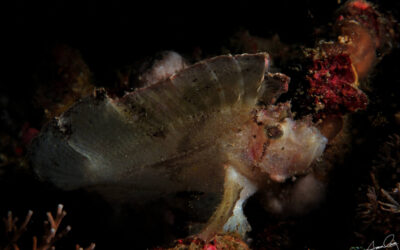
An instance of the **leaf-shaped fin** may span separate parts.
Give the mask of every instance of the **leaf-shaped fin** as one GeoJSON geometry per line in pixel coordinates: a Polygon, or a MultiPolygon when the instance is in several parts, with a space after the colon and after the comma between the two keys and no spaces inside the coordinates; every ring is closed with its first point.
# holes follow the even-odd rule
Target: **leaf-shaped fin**
{"type": "Polygon", "coordinates": [[[104,93],[99,92],[94,96],[89,97],[78,103],[59,118],[57,122],[49,124],[32,145],[32,160],[38,173],[42,176],[50,178],[56,184],[65,188],[75,188],[87,185],[110,183],[129,182],[138,185],[141,189],[152,188],[163,191],[185,189],[202,190],[219,188],[223,179],[221,166],[224,162],[223,153],[218,152],[218,141],[221,137],[234,131],[249,119],[250,112],[257,102],[258,92],[267,67],[267,54],[255,54],[255,55],[221,56],[197,63],[164,81],[130,93],[120,99],[113,100],[104,93]]]}
{"type": "Polygon", "coordinates": [[[190,106],[194,106],[194,110],[211,110],[229,106],[241,105],[245,104],[252,108],[256,103],[257,94],[268,65],[267,54],[245,55],[234,56],[221,56],[200,62],[185,70],[178,73],[171,78],[172,83],[179,89],[182,94],[182,99],[190,106]]]}
{"type": "Polygon", "coordinates": [[[34,164],[35,170],[41,177],[48,177],[60,187],[67,189],[75,188],[84,185],[90,185],[91,177],[85,171],[91,164],[87,158],[79,152],[72,148],[65,139],[65,135],[58,129],[53,129],[58,127],[55,120],[47,126],[46,130],[42,131],[41,135],[33,141],[30,157],[34,164]]]}
{"type": "Polygon", "coordinates": [[[174,75],[165,81],[153,85],[149,87],[137,90],[125,96],[121,102],[129,106],[132,112],[155,116],[160,120],[173,121],[178,117],[183,118],[189,116],[193,116],[200,113],[206,113],[226,109],[237,108],[251,110],[257,102],[258,94],[260,87],[268,66],[268,56],[264,53],[252,55],[247,54],[235,56],[220,56],[197,63],[174,75]]]}
{"type": "Polygon", "coordinates": [[[261,82],[259,82],[260,77],[262,79],[265,77],[260,75],[260,71],[266,73],[269,65],[269,59],[267,54],[257,54],[260,56],[253,56],[245,54],[243,55],[234,56],[241,70],[244,84],[244,95],[242,99],[244,103],[250,106],[256,105],[259,94],[261,82]]]}
{"type": "Polygon", "coordinates": [[[282,94],[287,92],[290,79],[289,77],[281,73],[268,73],[265,78],[258,93],[259,97],[258,98],[259,103],[264,104],[262,105],[267,105],[275,103],[278,97],[282,94]]]}

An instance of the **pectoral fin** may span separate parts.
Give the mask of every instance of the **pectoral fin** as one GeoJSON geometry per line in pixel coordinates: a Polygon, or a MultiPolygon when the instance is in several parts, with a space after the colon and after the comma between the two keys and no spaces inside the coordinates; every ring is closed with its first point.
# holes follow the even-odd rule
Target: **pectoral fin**
{"type": "Polygon", "coordinates": [[[214,213],[201,233],[199,233],[199,237],[205,240],[209,239],[215,234],[223,231],[226,232],[232,232],[237,233],[243,237],[251,230],[251,228],[243,212],[243,206],[248,198],[255,193],[258,188],[245,177],[236,171],[232,166],[226,167],[226,172],[224,188],[224,193],[222,201],[219,205],[214,213]]]}

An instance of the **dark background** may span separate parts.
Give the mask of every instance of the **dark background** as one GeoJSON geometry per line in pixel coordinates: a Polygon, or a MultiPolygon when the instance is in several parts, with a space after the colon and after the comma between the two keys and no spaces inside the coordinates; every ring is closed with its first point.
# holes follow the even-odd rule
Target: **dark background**
{"type": "MultiPolygon", "coordinates": [[[[218,54],[238,30],[247,30],[253,35],[268,38],[277,33],[284,43],[313,47],[317,37],[316,29],[330,29],[329,23],[334,21],[334,13],[340,5],[336,0],[322,1],[318,0],[298,1],[281,0],[273,1],[230,3],[187,1],[181,4],[168,2],[138,1],[129,3],[122,1],[59,1],[13,1],[10,6],[3,6],[1,38],[3,44],[0,49],[3,72],[0,77],[0,94],[9,100],[6,110],[14,123],[7,124],[2,121],[1,128],[4,133],[17,134],[23,121],[29,121],[35,126],[39,126],[42,113],[32,108],[32,97],[38,83],[34,83],[33,76],[51,48],[57,44],[66,44],[79,50],[94,75],[94,83],[98,86],[105,85],[114,70],[133,63],[142,58],[163,50],[174,50],[183,54],[191,54],[197,46],[208,55],[218,54]]],[[[354,126],[358,126],[357,138],[363,142],[357,145],[344,166],[333,173],[333,183],[329,189],[327,201],[320,210],[297,221],[292,232],[295,249],[347,249],[357,242],[354,237],[355,196],[381,143],[391,134],[399,131],[391,119],[388,125],[377,127],[371,126],[368,116],[380,112],[388,116],[398,110],[399,79],[397,70],[400,51],[396,50],[380,63],[370,80],[374,83],[373,99],[386,101],[373,104],[367,111],[356,115],[354,126]]],[[[6,175],[0,177],[0,217],[4,217],[10,209],[22,219],[29,208],[36,211],[26,237],[39,233],[47,210],[55,211],[57,203],[63,203],[68,213],[64,223],[73,225],[70,234],[56,249],[71,249],[76,242],[85,246],[95,241],[99,249],[109,249],[122,246],[127,243],[132,244],[129,230],[112,231],[108,230],[109,224],[126,223],[129,229],[129,223],[137,223],[126,218],[111,222],[112,207],[94,195],[78,191],[65,193],[37,180],[29,172],[17,173],[10,165],[6,175]]],[[[250,219],[259,231],[264,224],[259,221],[276,220],[262,212],[255,202],[250,202],[250,219]]],[[[377,1],[382,10],[390,11],[398,20],[400,7],[400,1],[377,1]]]]}

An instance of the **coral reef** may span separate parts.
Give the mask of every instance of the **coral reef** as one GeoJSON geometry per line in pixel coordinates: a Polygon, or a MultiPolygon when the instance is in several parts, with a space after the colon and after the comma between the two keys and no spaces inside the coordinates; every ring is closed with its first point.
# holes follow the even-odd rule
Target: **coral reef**
{"type": "MultiPolygon", "coordinates": [[[[66,214],[65,210],[63,210],[63,205],[59,204],[57,210],[55,217],[49,212],[47,212],[47,219],[44,223],[45,230],[42,237],[33,236],[32,241],[32,250],[40,250],[55,249],[54,244],[62,238],[71,230],[70,226],[65,227],[64,229],[60,231],[59,228],[63,218],[66,214]]],[[[1,249],[8,250],[16,250],[20,249],[20,240],[23,233],[28,230],[28,225],[30,222],[34,211],[29,210],[23,222],[18,226],[17,224],[18,218],[13,216],[11,211],[9,211],[7,217],[3,219],[5,228],[5,232],[6,238],[2,243],[6,245],[1,246],[1,249]]],[[[76,249],[88,250],[92,250],[95,248],[95,244],[93,242],[91,245],[84,249],[77,245],[76,249]]]]}
{"type": "MultiPolygon", "coordinates": [[[[87,244],[94,240],[100,249],[146,248],[161,246],[176,239],[174,249],[217,249],[221,248],[288,249],[348,249],[350,245],[366,245],[392,232],[398,242],[399,179],[398,154],[399,95],[398,60],[398,23],[382,10],[390,10],[393,16],[398,16],[399,2],[381,0],[378,5],[361,0],[343,1],[271,1],[255,4],[225,5],[222,9],[198,6],[189,10],[161,8],[160,13],[152,7],[144,20],[137,12],[147,12],[133,3],[92,1],[76,4],[72,1],[57,0],[49,4],[18,1],[18,16],[6,24],[15,22],[18,35],[3,36],[16,44],[4,47],[12,53],[12,60],[4,59],[11,66],[10,79],[0,79],[0,178],[1,213],[6,215],[9,208],[13,211],[5,220],[9,229],[8,239],[1,238],[1,247],[31,249],[34,235],[37,249],[55,246],[62,249],[74,247],[76,242],[87,244]],[[152,197],[148,189],[140,187],[144,179],[115,188],[108,180],[73,191],[65,191],[35,178],[26,157],[27,149],[42,126],[55,117],[63,137],[71,142],[82,124],[73,119],[83,106],[71,112],[71,107],[86,102],[95,86],[106,89],[96,91],[86,107],[107,115],[110,110],[95,109],[106,102],[113,108],[125,101],[126,96],[142,87],[152,91],[133,99],[135,114],[152,126],[146,131],[153,140],[163,141],[172,129],[159,121],[183,110],[173,102],[181,99],[166,95],[171,101],[166,109],[158,102],[161,118],[144,111],[141,105],[146,102],[157,103],[159,89],[151,86],[176,74],[198,61],[223,54],[268,52],[269,73],[265,74],[257,106],[270,108],[269,112],[257,110],[251,114],[255,125],[237,132],[248,136],[247,150],[230,153],[257,165],[250,174],[246,169],[232,167],[212,168],[209,163],[223,161],[215,144],[208,152],[188,163],[183,158],[210,145],[203,145],[173,158],[179,163],[193,165],[193,173],[175,171],[175,163],[169,161],[167,174],[159,173],[160,179],[168,175],[174,180],[163,188],[156,179],[148,179],[162,193],[160,200],[147,204],[139,204],[152,197]],[[35,215],[44,213],[55,200],[66,205],[73,216],[62,219],[66,223],[79,226],[62,238],[62,224],[53,235],[51,230],[63,214],[48,217],[43,237],[35,215]],[[184,183],[207,186],[213,179],[223,184],[210,193],[179,186],[181,176],[193,176],[184,183]],[[223,169],[233,177],[227,182],[218,173],[207,175],[198,170],[205,166],[214,171],[223,169]],[[12,216],[31,206],[35,213],[20,223],[12,216]],[[323,156],[309,165],[312,148],[318,153],[325,148],[323,156]],[[328,140],[325,144],[313,144],[319,137],[317,130],[328,140]],[[242,233],[238,235],[214,234],[221,229],[242,233]],[[207,224],[212,226],[200,237],[186,237],[200,232],[207,224]],[[308,154],[295,154],[302,145],[309,150],[308,154]],[[279,163],[300,162],[299,166],[274,164],[278,158],[279,163]],[[167,189],[183,190],[165,196],[167,189]],[[135,190],[141,190],[142,194],[130,199],[135,190]],[[260,174],[257,170],[264,162],[268,163],[260,174]],[[387,143],[381,144],[388,134],[393,134],[387,143]],[[329,22],[339,6],[334,22],[329,22]],[[244,19],[242,12],[252,14],[244,19]],[[272,120],[262,118],[275,115],[272,120]],[[281,144],[290,146],[282,150],[281,144]]],[[[108,166],[120,166],[124,158],[152,158],[144,147],[139,147],[138,155],[122,154],[117,161],[111,153],[119,150],[119,145],[114,143],[106,153],[91,154],[80,143],[75,149],[105,168],[98,172],[77,167],[86,179],[109,177],[108,166]]],[[[184,92],[186,101],[193,99],[202,103],[200,125],[207,124],[209,117],[205,107],[218,95],[222,99],[229,89],[195,88],[184,92]]],[[[210,128],[190,125],[182,132],[188,134],[178,145],[181,149],[193,142],[189,138],[210,128]]],[[[111,141],[134,141],[124,136],[114,136],[121,127],[98,132],[96,138],[108,134],[111,141]]],[[[60,180],[72,186],[82,180],[68,175],[60,180]]],[[[166,143],[165,147],[153,147],[159,152],[171,150],[176,144],[166,143]]],[[[83,120],[93,117],[84,112],[77,119],[83,120]]],[[[109,142],[102,141],[93,145],[99,149],[109,142]]],[[[226,143],[228,148],[237,148],[239,143],[226,143]]],[[[57,147],[49,147],[46,153],[50,156],[57,147]]],[[[132,133],[147,127],[139,124],[132,133]]],[[[122,179],[135,172],[143,170],[120,174],[122,179]]],[[[214,126],[223,131],[231,131],[224,126],[214,126]]],[[[67,155],[62,164],[74,158],[67,155]]],[[[93,135],[90,129],[82,135],[93,135]]],[[[159,171],[162,167],[156,164],[153,168],[159,171]]],[[[109,118],[96,120],[95,125],[109,118]]],[[[238,90],[236,81],[232,89],[238,90]]],[[[225,119],[232,123],[237,120],[225,119]]]]}
{"type": "Polygon", "coordinates": [[[394,23],[392,19],[381,14],[376,10],[372,4],[362,0],[347,1],[339,12],[340,14],[335,25],[339,33],[338,40],[331,42],[321,42],[317,50],[309,52],[313,59],[313,65],[310,69],[309,79],[310,87],[308,91],[312,97],[319,117],[329,114],[342,114],[366,108],[368,101],[367,97],[359,88],[358,78],[364,79],[368,75],[372,68],[383,56],[391,51],[395,38],[394,23]],[[376,56],[378,50],[380,54],[378,59],[376,56]]]}
{"type": "Polygon", "coordinates": [[[383,237],[388,234],[400,235],[400,181],[399,176],[400,172],[400,136],[394,133],[381,148],[378,158],[375,162],[370,173],[370,184],[362,189],[366,190],[366,196],[362,202],[361,200],[357,210],[358,219],[360,224],[357,234],[364,243],[370,235],[379,235],[383,237]]]}
{"type": "Polygon", "coordinates": [[[321,112],[322,109],[325,114],[343,114],[346,112],[354,112],[360,109],[365,109],[368,102],[367,96],[357,87],[358,83],[357,76],[351,63],[350,57],[345,54],[339,54],[322,59],[314,60],[314,64],[310,71],[309,81],[310,85],[309,93],[315,100],[315,104],[317,112],[321,112]]]}
{"type": "Polygon", "coordinates": [[[162,250],[166,249],[171,250],[212,250],[227,249],[248,250],[250,249],[245,242],[242,241],[238,235],[226,234],[217,234],[207,241],[205,241],[199,238],[193,237],[188,238],[184,239],[176,240],[175,246],[168,248],[155,248],[155,250],[162,250]]]}

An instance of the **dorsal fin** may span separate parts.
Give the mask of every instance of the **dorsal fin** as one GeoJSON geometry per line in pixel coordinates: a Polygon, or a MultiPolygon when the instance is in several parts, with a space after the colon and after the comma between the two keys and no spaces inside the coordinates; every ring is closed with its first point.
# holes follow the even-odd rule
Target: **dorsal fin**
{"type": "Polygon", "coordinates": [[[229,131],[229,126],[233,126],[237,112],[249,112],[256,106],[259,90],[268,66],[268,56],[264,53],[250,55],[246,54],[235,56],[220,56],[197,63],[172,76],[166,80],[128,94],[120,99],[111,99],[104,93],[88,97],[60,116],[56,121],[49,123],[33,143],[31,158],[36,171],[40,176],[48,178],[58,186],[69,189],[100,183],[113,183],[132,172],[139,179],[151,178],[152,172],[143,168],[150,165],[177,158],[207,144],[214,145],[222,133],[229,131]],[[213,122],[209,127],[207,118],[213,122]],[[225,117],[219,114],[225,112],[225,117]]]}

